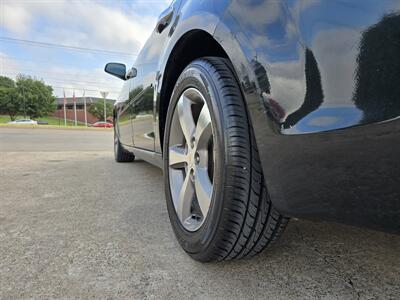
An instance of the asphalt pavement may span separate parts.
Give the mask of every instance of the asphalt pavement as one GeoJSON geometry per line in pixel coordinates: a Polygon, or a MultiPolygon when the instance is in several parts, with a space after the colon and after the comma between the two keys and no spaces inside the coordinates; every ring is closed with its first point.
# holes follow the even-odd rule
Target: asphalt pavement
{"type": "Polygon", "coordinates": [[[398,299],[400,294],[400,237],[388,234],[341,225],[300,220],[292,220],[282,238],[271,250],[251,259],[230,262],[201,264],[193,260],[182,251],[175,239],[169,223],[165,202],[162,174],[160,170],[142,161],[120,164],[114,162],[112,150],[112,131],[0,128],[0,299],[52,298],[151,299],[398,299]]]}

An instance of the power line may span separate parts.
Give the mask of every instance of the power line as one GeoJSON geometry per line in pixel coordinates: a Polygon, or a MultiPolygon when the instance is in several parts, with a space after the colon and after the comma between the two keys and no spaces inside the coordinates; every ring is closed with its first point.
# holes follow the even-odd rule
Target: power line
{"type": "MultiPolygon", "coordinates": [[[[60,83],[77,84],[86,85],[99,86],[97,85],[103,86],[107,86],[107,88],[119,89],[118,88],[120,87],[113,86],[109,86],[103,83],[99,82],[92,82],[76,80],[67,79],[51,78],[47,77],[45,78],[39,78],[45,80],[45,83],[51,85],[53,85],[48,82],[56,82],[60,83]]],[[[11,74],[13,73],[9,73],[7,74],[11,74]]]]}
{"type": "MultiPolygon", "coordinates": [[[[45,83],[48,85],[52,86],[54,88],[77,89],[76,90],[98,91],[97,92],[103,91],[101,90],[100,89],[94,90],[89,88],[83,87],[80,84],[80,87],[61,87],[50,83],[52,82],[56,82],[56,84],[64,83],[69,84],[75,85],[79,83],[86,84],[88,84],[89,87],[93,87],[93,83],[95,85],[103,85],[100,83],[95,83],[77,82],[69,82],[68,80],[48,79],[45,83]],[[92,84],[92,86],[89,85],[92,84]]],[[[109,92],[117,94],[120,93],[120,90],[112,90],[109,92]]],[[[110,88],[117,89],[117,87],[113,87],[107,86],[108,87],[104,87],[104,89],[106,89],[110,88]]],[[[11,73],[7,73],[10,75],[11,75],[11,73]]]]}
{"type": "MultiPolygon", "coordinates": [[[[70,90],[80,91],[95,92],[101,92],[102,90],[91,89],[83,88],[70,87],[60,86],[54,86],[54,85],[51,87],[56,88],[70,90]]],[[[118,91],[108,91],[113,94],[117,94],[120,92],[118,91]]]]}
{"type": "Polygon", "coordinates": [[[0,40],[11,43],[18,43],[27,44],[40,47],[54,48],[58,48],[76,51],[92,52],[90,53],[95,54],[109,54],[132,57],[133,56],[138,56],[135,54],[131,54],[131,53],[115,51],[102,49],[97,49],[81,47],[67,45],[52,43],[42,42],[30,40],[12,38],[8,37],[0,36],[0,40]]]}
{"type": "MultiPolygon", "coordinates": [[[[88,88],[76,87],[66,86],[54,85],[50,85],[54,88],[61,89],[71,90],[80,91],[95,92],[99,92],[104,91],[101,89],[94,89],[88,88]]],[[[120,92],[121,91],[115,90],[107,90],[112,94],[119,94],[120,92]]]]}
{"type": "MultiPolygon", "coordinates": [[[[49,64],[49,61],[51,64],[49,65],[53,65],[53,64],[58,66],[61,64],[65,64],[65,61],[50,59],[51,58],[44,60],[46,59],[39,59],[33,58],[35,59],[29,58],[25,58],[5,55],[0,54],[0,62],[3,60],[15,61],[25,61],[33,63],[44,63],[49,64]]],[[[129,64],[131,60],[129,60],[128,64],[129,64]]],[[[108,58],[106,62],[110,61],[108,60],[108,58]]]]}
{"type": "MultiPolygon", "coordinates": [[[[2,0],[2,2],[47,2],[52,2],[53,4],[57,2],[57,0],[2,0]]],[[[146,3],[153,4],[157,4],[162,3],[160,4],[166,3],[167,6],[167,2],[162,0],[134,0],[134,4],[135,3],[143,4],[142,3],[148,4],[146,3]]],[[[96,0],[94,2],[111,2],[120,1],[122,2],[127,0],[96,0]]],[[[72,2],[92,2],[94,1],[92,0],[69,0],[72,2]]]]}
{"type": "MultiPolygon", "coordinates": [[[[39,73],[35,72],[37,71],[32,71],[26,70],[22,72],[17,72],[18,69],[8,68],[4,68],[4,70],[10,70],[7,72],[8,71],[4,72],[1,73],[12,74],[18,74],[25,75],[31,76],[29,75],[30,74],[24,74],[24,72],[30,73],[33,73],[40,74],[36,76],[42,78],[45,80],[66,82],[64,81],[71,82],[87,84],[90,84],[103,85],[107,84],[107,82],[93,81],[81,80],[77,79],[63,78],[58,77],[58,78],[51,77],[45,76],[41,76],[41,74],[43,74],[47,72],[39,73]],[[13,70],[17,70],[15,72],[11,71],[13,70]]],[[[52,73],[52,74],[69,75],[67,74],[53,72],[49,72],[49,74],[52,73]]],[[[80,74],[68,74],[71,76],[75,76],[80,74]]],[[[118,86],[112,86],[112,88],[121,88],[118,86]]],[[[36,75],[30,75],[34,76],[36,75]]]]}
{"type": "MultiPolygon", "coordinates": [[[[78,83],[84,84],[99,85],[104,86],[105,84],[106,83],[96,82],[92,82],[76,80],[63,79],[51,78],[47,77],[47,81],[63,82],[67,83],[71,83],[80,84],[78,83]]],[[[108,88],[113,88],[117,89],[120,87],[113,86],[109,86],[107,85],[108,88]]]]}
{"type": "MultiPolygon", "coordinates": [[[[71,73],[57,72],[44,70],[36,69],[16,68],[12,68],[6,67],[2,69],[4,70],[15,71],[16,73],[19,71],[23,74],[24,72],[31,73],[35,73],[40,75],[43,74],[48,74],[66,76],[70,76],[75,78],[85,76],[84,74],[80,73],[71,73]]],[[[105,72],[104,75],[106,75],[105,72]]]]}

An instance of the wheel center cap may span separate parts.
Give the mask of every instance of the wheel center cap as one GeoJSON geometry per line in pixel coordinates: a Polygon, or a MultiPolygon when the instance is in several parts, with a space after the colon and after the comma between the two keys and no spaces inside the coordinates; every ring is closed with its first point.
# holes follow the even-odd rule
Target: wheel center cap
{"type": "Polygon", "coordinates": [[[189,169],[194,169],[200,160],[200,157],[198,152],[197,151],[196,143],[194,138],[192,138],[191,141],[190,146],[188,150],[187,156],[187,160],[189,169]]]}

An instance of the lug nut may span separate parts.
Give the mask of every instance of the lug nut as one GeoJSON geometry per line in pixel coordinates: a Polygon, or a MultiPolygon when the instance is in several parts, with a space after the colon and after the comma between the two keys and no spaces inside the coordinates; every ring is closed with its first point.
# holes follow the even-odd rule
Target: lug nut
{"type": "Polygon", "coordinates": [[[190,177],[193,182],[195,179],[195,172],[193,168],[190,170],[190,177]]]}
{"type": "Polygon", "coordinates": [[[196,152],[194,158],[196,164],[199,164],[200,160],[200,156],[198,152],[196,152]]]}
{"type": "Polygon", "coordinates": [[[195,142],[195,137],[193,136],[190,141],[190,144],[191,148],[194,148],[196,141],[195,142]]]}

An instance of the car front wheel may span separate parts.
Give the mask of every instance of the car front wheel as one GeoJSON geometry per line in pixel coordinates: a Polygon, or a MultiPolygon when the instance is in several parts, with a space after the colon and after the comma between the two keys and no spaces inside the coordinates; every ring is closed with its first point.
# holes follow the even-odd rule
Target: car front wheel
{"type": "Polygon", "coordinates": [[[135,157],[133,153],[125,149],[124,148],[119,139],[118,135],[116,131],[116,127],[114,127],[114,157],[116,162],[121,162],[119,163],[126,162],[131,162],[135,160],[135,157]]]}
{"type": "Polygon", "coordinates": [[[280,236],[289,220],[281,215],[273,206],[268,195],[250,120],[248,116],[245,104],[231,65],[226,59],[215,57],[207,57],[192,62],[181,74],[175,86],[168,109],[164,140],[164,173],[167,204],[170,220],[178,241],[185,251],[195,259],[201,261],[218,261],[252,256],[260,252],[280,236]]]}

